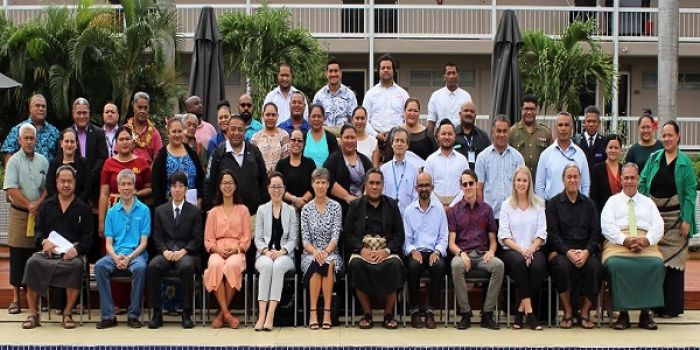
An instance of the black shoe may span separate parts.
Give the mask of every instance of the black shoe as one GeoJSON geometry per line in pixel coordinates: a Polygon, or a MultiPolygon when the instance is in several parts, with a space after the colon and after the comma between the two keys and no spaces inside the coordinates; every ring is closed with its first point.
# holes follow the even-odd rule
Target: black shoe
{"type": "Polygon", "coordinates": [[[464,330],[470,328],[471,324],[470,314],[468,313],[463,313],[462,316],[461,320],[457,323],[457,329],[464,330]]]}
{"type": "Polygon", "coordinates": [[[190,329],[194,327],[194,324],[191,318],[191,311],[183,311],[182,316],[182,320],[181,324],[183,329],[190,329]]]}
{"type": "Polygon", "coordinates": [[[658,325],[654,322],[653,316],[650,311],[644,310],[640,314],[638,326],[641,329],[652,330],[656,330],[658,329],[658,325]]]}
{"type": "Polygon", "coordinates": [[[105,329],[114,327],[118,325],[116,318],[112,319],[104,319],[97,323],[96,326],[97,329],[105,329]]]}
{"type": "Polygon", "coordinates": [[[499,325],[496,321],[493,312],[484,312],[481,317],[480,326],[483,328],[491,329],[492,330],[496,330],[501,329],[499,325]]]}
{"type": "Polygon", "coordinates": [[[134,318],[128,318],[127,323],[128,326],[134,329],[137,329],[142,327],[142,324],[138,319],[134,318]]]}
{"type": "Polygon", "coordinates": [[[153,314],[153,316],[148,324],[148,328],[151,329],[157,329],[163,326],[163,319],[162,310],[158,309],[154,309],[153,314]]]}
{"type": "Polygon", "coordinates": [[[618,330],[622,330],[630,328],[630,323],[629,316],[628,312],[620,312],[620,313],[616,321],[613,326],[613,329],[618,330]]]}

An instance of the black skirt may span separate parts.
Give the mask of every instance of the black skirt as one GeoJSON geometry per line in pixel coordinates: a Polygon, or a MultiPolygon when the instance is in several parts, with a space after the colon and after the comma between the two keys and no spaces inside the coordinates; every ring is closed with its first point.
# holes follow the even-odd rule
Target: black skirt
{"type": "Polygon", "coordinates": [[[402,260],[394,254],[382,262],[377,264],[370,263],[357,256],[352,256],[348,265],[348,277],[352,286],[357,289],[367,294],[376,296],[380,298],[384,298],[390,294],[402,288],[404,281],[404,270],[402,260]]]}

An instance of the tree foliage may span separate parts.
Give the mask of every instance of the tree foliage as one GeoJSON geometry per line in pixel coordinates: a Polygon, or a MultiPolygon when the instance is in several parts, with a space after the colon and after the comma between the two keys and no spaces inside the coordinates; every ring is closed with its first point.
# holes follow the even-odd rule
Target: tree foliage
{"type": "Polygon", "coordinates": [[[559,38],[551,38],[541,32],[525,32],[519,59],[524,94],[532,94],[536,96],[544,113],[567,110],[576,115],[582,112],[580,97],[582,93],[596,93],[589,90],[589,81],[596,81],[601,88],[605,102],[610,100],[614,78],[612,62],[612,56],[602,51],[599,44],[592,38],[595,28],[595,23],[592,19],[586,22],[578,21],[573,22],[559,38]]]}
{"type": "Polygon", "coordinates": [[[286,9],[274,9],[264,5],[249,15],[243,12],[232,12],[224,14],[219,21],[225,64],[228,71],[237,69],[249,80],[255,105],[260,106],[267,92],[277,85],[276,71],[280,63],[289,63],[293,70],[293,84],[308,96],[313,94],[324,81],[325,61],[327,54],[320,46],[317,40],[304,28],[292,26],[290,19],[291,13],[286,9]]]}

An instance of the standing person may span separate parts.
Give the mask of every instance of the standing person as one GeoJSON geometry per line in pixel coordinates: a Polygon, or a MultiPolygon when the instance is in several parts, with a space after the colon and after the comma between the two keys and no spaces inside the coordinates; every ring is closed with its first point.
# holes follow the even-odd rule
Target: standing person
{"type": "Polygon", "coordinates": [[[461,320],[457,325],[457,329],[466,329],[471,327],[471,307],[469,303],[467,286],[465,276],[470,270],[485,270],[490,276],[483,307],[480,325],[484,328],[495,330],[500,328],[496,320],[495,313],[504,273],[504,263],[496,256],[498,227],[490,205],[478,199],[476,190],[479,179],[475,172],[470,169],[464,169],[460,179],[460,183],[464,198],[447,211],[449,249],[454,255],[451,262],[452,277],[455,288],[455,292],[460,308],[461,320]]]}
{"type": "Polygon", "coordinates": [[[538,103],[536,97],[532,95],[527,95],[523,97],[521,109],[521,120],[511,127],[509,143],[512,146],[522,154],[526,165],[530,170],[533,176],[536,177],[538,164],[540,155],[553,141],[551,130],[543,124],[536,122],[538,107],[538,103]]]}
{"type": "Polygon", "coordinates": [[[474,171],[477,157],[483,150],[491,144],[488,134],[483,130],[476,126],[476,107],[473,102],[469,101],[463,103],[460,107],[459,115],[460,117],[460,123],[456,125],[457,131],[455,141],[455,146],[456,150],[466,157],[470,167],[474,171]]]}
{"type": "Polygon", "coordinates": [[[295,129],[299,129],[306,133],[309,129],[310,126],[308,121],[304,117],[304,113],[307,109],[305,96],[302,92],[297,90],[292,92],[290,104],[290,118],[278,124],[278,127],[290,134],[295,129]]]}
{"type": "Polygon", "coordinates": [[[455,151],[454,147],[455,139],[455,129],[449,120],[443,120],[437,129],[440,148],[427,158],[424,170],[432,176],[434,184],[435,193],[443,205],[446,209],[449,205],[460,192],[459,180],[463,171],[469,168],[467,160],[463,155],[455,151]]]}
{"type": "Polygon", "coordinates": [[[113,328],[117,323],[110,284],[110,276],[117,270],[123,271],[130,270],[132,279],[129,308],[127,314],[127,325],[132,328],[141,328],[140,316],[141,312],[141,300],[146,279],[148,256],[146,249],[148,239],[151,233],[151,215],[148,207],[136,198],[135,193],[136,174],[130,169],[122,169],[117,175],[117,180],[119,191],[119,201],[112,206],[107,213],[104,225],[104,235],[106,239],[106,255],[95,263],[95,277],[100,297],[101,321],[96,324],[97,329],[113,328]]]}
{"type": "Polygon", "coordinates": [[[201,208],[201,199],[203,195],[204,172],[194,149],[190,148],[184,141],[184,124],[182,118],[169,118],[167,124],[168,140],[168,144],[159,151],[152,165],[151,180],[153,203],[156,207],[161,205],[170,201],[170,189],[171,185],[168,180],[172,175],[178,172],[184,172],[187,176],[187,189],[193,189],[197,191],[196,195],[197,201],[195,205],[201,208]]]}
{"type": "Polygon", "coordinates": [[[431,197],[433,187],[431,176],[424,171],[416,178],[415,187],[419,199],[409,204],[403,214],[403,221],[405,236],[403,250],[407,273],[407,282],[411,312],[411,324],[413,328],[422,328],[435,329],[436,325],[434,317],[434,305],[439,305],[441,294],[441,285],[446,273],[444,260],[446,256],[448,241],[448,224],[447,217],[440,203],[431,197]],[[430,285],[429,296],[427,305],[420,305],[419,289],[424,270],[428,270],[430,278],[430,285]],[[425,314],[425,319],[421,321],[421,313],[425,314]]]}
{"type": "Polygon", "coordinates": [[[346,213],[347,207],[351,202],[363,195],[363,187],[365,184],[365,175],[368,170],[372,168],[372,164],[370,160],[362,154],[357,151],[356,130],[354,126],[350,125],[344,125],[341,129],[341,148],[337,151],[330,155],[323,165],[330,172],[330,190],[331,198],[339,202],[343,208],[343,212],[346,213]]]}
{"type": "Polygon", "coordinates": [[[149,167],[163,145],[160,133],[155,125],[149,118],[149,110],[150,98],[147,93],[140,91],[134,94],[132,105],[134,116],[126,124],[133,132],[134,141],[135,146],[133,150],[134,154],[147,161],[149,167]]]}
{"type": "Polygon", "coordinates": [[[263,108],[263,120],[266,127],[252,136],[251,143],[258,147],[264,159],[267,173],[270,174],[275,168],[278,161],[282,158],[289,156],[289,134],[283,129],[277,127],[277,106],[273,103],[267,103],[263,108]]]}
{"type": "Polygon", "coordinates": [[[20,298],[20,291],[24,274],[26,262],[34,252],[35,242],[34,224],[41,205],[46,197],[45,180],[49,164],[46,158],[35,151],[37,130],[32,123],[27,122],[20,125],[16,134],[21,148],[9,158],[6,164],[3,188],[6,192],[10,205],[8,233],[7,240],[10,256],[10,283],[13,288],[13,298],[8,308],[8,314],[17,314],[21,313],[20,298]]]}
{"type": "MultiPolygon", "coordinates": [[[[264,99],[263,106],[270,102],[271,102],[278,106],[279,123],[284,122],[291,117],[289,108],[292,96],[292,92],[299,90],[292,85],[293,74],[291,66],[285,62],[278,65],[277,78],[278,86],[268,93],[264,99]]],[[[303,115],[304,119],[308,119],[308,109],[305,110],[303,115]]]]}
{"type": "Polygon", "coordinates": [[[60,136],[59,143],[61,150],[56,158],[49,162],[49,166],[46,176],[46,185],[47,197],[55,196],[59,190],[56,185],[57,171],[62,165],[70,165],[74,170],[75,180],[73,186],[75,196],[87,203],[89,198],[94,191],[87,186],[88,180],[91,176],[85,161],[77,151],[77,132],[71,128],[67,128],[62,131],[60,136]]]}
{"type": "Polygon", "coordinates": [[[304,283],[308,286],[310,299],[309,318],[309,328],[314,330],[319,328],[317,309],[318,299],[322,291],[324,300],[323,309],[323,320],[320,327],[327,329],[332,328],[331,313],[333,288],[336,274],[343,270],[343,259],[338,248],[342,226],[342,209],[339,203],[327,197],[327,193],[330,183],[328,170],[324,168],[314,169],[311,179],[314,195],[313,199],[301,209],[301,229],[303,253],[301,261],[301,267],[304,278],[304,283]]]}
{"type": "MultiPolygon", "coordinates": [[[[238,106],[238,113],[244,122],[245,124],[245,128],[244,141],[250,141],[250,140],[254,134],[263,129],[262,123],[257,120],[253,118],[253,107],[252,98],[249,94],[244,94],[239,97],[238,106]]],[[[233,114],[232,112],[229,113],[233,114]]]]}
{"type": "Polygon", "coordinates": [[[175,270],[180,280],[183,308],[181,326],[186,329],[193,328],[192,313],[194,305],[192,305],[193,273],[201,273],[200,253],[203,241],[203,228],[201,211],[194,205],[185,201],[185,196],[189,186],[188,175],[180,170],[168,176],[169,192],[172,199],[156,208],[154,215],[152,239],[156,254],[148,264],[147,269],[149,304],[153,310],[153,315],[148,325],[149,330],[161,327],[163,323],[162,314],[161,284],[162,278],[168,271],[175,270]]]}
{"type": "Polygon", "coordinates": [[[379,169],[373,168],[368,171],[365,186],[365,194],[351,202],[345,220],[344,227],[345,247],[350,255],[348,265],[348,276],[350,283],[354,288],[364,314],[359,323],[360,329],[368,329],[373,327],[370,296],[374,296],[383,301],[383,327],[387,329],[398,329],[398,323],[394,317],[393,312],[397,297],[397,292],[404,284],[402,261],[400,257],[404,242],[404,229],[400,212],[396,203],[393,199],[382,195],[383,187],[383,176],[379,169]]]}
{"type": "Polygon", "coordinates": [[[404,89],[394,82],[397,67],[396,62],[390,55],[386,54],[381,56],[378,61],[378,70],[379,82],[373,87],[366,92],[362,105],[366,109],[371,128],[367,130],[370,134],[377,137],[380,149],[384,148],[389,131],[394,127],[401,125],[402,121],[402,110],[409,95],[404,89]]]}
{"type": "Polygon", "coordinates": [[[196,138],[196,132],[198,124],[198,119],[196,115],[189,113],[182,115],[176,115],[176,117],[180,117],[182,120],[185,128],[183,138],[183,143],[189,146],[195,153],[198,162],[203,169],[208,169],[208,160],[207,145],[204,145],[198,142],[196,138]]]}
{"type": "Polygon", "coordinates": [[[516,169],[520,166],[524,165],[524,160],[521,154],[514,148],[508,145],[508,140],[510,128],[510,120],[504,115],[498,115],[493,120],[491,133],[492,137],[492,144],[483,150],[477,157],[475,168],[475,172],[479,180],[477,184],[477,198],[486,203],[493,209],[494,218],[498,219],[500,212],[501,205],[510,194],[512,181],[516,169]]]}
{"type": "Polygon", "coordinates": [[[272,172],[269,177],[268,193],[271,199],[268,203],[261,205],[256,216],[256,221],[254,242],[257,252],[255,267],[259,274],[259,285],[257,298],[259,306],[258,320],[253,328],[257,331],[271,331],[274,326],[275,311],[281,299],[285,275],[289,272],[294,272],[295,268],[294,261],[294,251],[296,246],[299,227],[296,213],[293,207],[283,202],[283,195],[285,191],[285,185],[281,174],[277,172],[272,172]]]}
{"type": "Polygon", "coordinates": [[[538,164],[538,171],[536,176],[535,187],[536,194],[546,200],[552,198],[563,190],[564,185],[560,180],[561,175],[565,166],[570,163],[575,163],[581,171],[581,186],[580,190],[584,195],[588,196],[590,192],[590,177],[589,173],[588,162],[584,153],[572,140],[573,118],[568,112],[560,112],[556,120],[557,141],[549,146],[541,153],[538,164]]]}
{"type": "Polygon", "coordinates": [[[26,329],[30,329],[40,325],[40,319],[37,304],[39,296],[48,297],[49,287],[66,288],[66,303],[63,309],[61,326],[66,329],[76,328],[71,313],[76,303],[81,289],[85,264],[84,255],[91,249],[94,227],[92,222],[93,216],[89,206],[75,196],[75,171],[70,165],[63,165],[57,169],[55,177],[58,181],[53,185],[59,188],[59,192],[48,198],[40,208],[36,224],[35,237],[36,245],[42,249],[31,256],[27,262],[23,282],[27,287],[27,300],[30,315],[21,326],[26,329]],[[73,246],[60,255],[54,251],[55,245],[48,238],[54,231],[70,242],[75,242],[73,246]]]}
{"type": "MultiPolygon", "coordinates": [[[[232,171],[228,169],[223,169],[216,180],[217,190],[213,203],[213,207],[208,213],[205,229],[204,243],[205,251],[209,253],[208,267],[204,272],[203,282],[208,292],[214,292],[220,311],[212,322],[212,328],[221,328],[226,321],[230,328],[238,328],[239,320],[230,314],[228,307],[235,293],[242,288],[242,276],[246,269],[246,256],[251,240],[251,219],[247,206],[243,204],[240,195],[242,191],[240,184],[232,171]]],[[[238,133],[242,136],[243,129],[241,120],[241,129],[238,133]]]]}
{"type": "Polygon", "coordinates": [[[546,249],[552,277],[557,288],[564,311],[564,315],[559,324],[560,328],[567,329],[573,327],[573,319],[577,315],[579,295],[584,296],[578,317],[582,328],[591,329],[594,325],[590,318],[590,310],[594,307],[602,282],[603,270],[598,256],[601,232],[599,216],[594,202],[580,192],[580,171],[577,165],[572,163],[565,166],[562,179],[565,185],[564,191],[552,198],[546,205],[547,232],[548,238],[546,249]]]}
{"type": "Polygon", "coordinates": [[[675,121],[671,120],[663,124],[662,135],[664,149],[652,153],[640,177],[639,190],[642,194],[649,196],[656,205],[664,221],[664,231],[663,236],[658,245],[664,259],[664,264],[666,268],[664,282],[664,306],[654,311],[662,317],[675,317],[684,313],[684,274],[686,262],[688,258],[688,242],[697,232],[697,227],[695,215],[696,209],[696,195],[697,181],[692,162],[686,154],[679,149],[680,140],[679,127],[675,121]]]}
{"type": "Polygon", "coordinates": [[[625,163],[631,162],[636,163],[641,174],[649,157],[653,152],[664,148],[663,144],[660,140],[656,139],[656,131],[654,127],[655,122],[653,117],[649,114],[644,113],[638,120],[638,127],[639,141],[630,147],[627,151],[625,158],[625,163]]]}
{"type": "Polygon", "coordinates": [[[600,214],[609,197],[614,194],[619,193],[622,189],[620,155],[623,143],[622,139],[619,135],[614,134],[607,136],[607,142],[605,150],[606,154],[606,161],[596,164],[591,170],[591,178],[590,197],[596,204],[597,209],[600,214]]]}
{"type": "Polygon", "coordinates": [[[461,106],[466,102],[472,101],[470,94],[466,91],[458,86],[459,80],[459,71],[457,67],[454,63],[446,63],[444,67],[444,73],[443,77],[446,85],[432,93],[428,105],[428,132],[433,136],[435,127],[444,119],[449,119],[455,125],[459,125],[461,117],[459,117],[461,106]]]}
{"type": "Polygon", "coordinates": [[[352,111],[351,124],[357,129],[357,150],[362,154],[372,161],[373,166],[378,166],[380,162],[380,153],[378,149],[378,142],[376,137],[370,136],[367,132],[367,113],[364,107],[358,106],[352,111]]]}
{"type": "Polygon", "coordinates": [[[193,114],[197,117],[198,122],[196,128],[195,136],[197,143],[201,145],[205,148],[207,147],[210,141],[217,133],[215,128],[206,120],[211,116],[206,116],[204,106],[200,97],[195,95],[188,97],[185,101],[185,112],[193,114]]]}
{"type": "Polygon", "coordinates": [[[281,159],[277,164],[275,170],[283,175],[287,183],[283,201],[295,207],[298,212],[300,209],[314,197],[310,179],[313,172],[317,167],[313,160],[302,155],[304,146],[304,139],[302,131],[297,129],[293,131],[290,136],[290,153],[289,157],[281,159]]]}
{"type": "MultiPolygon", "coordinates": [[[[415,190],[415,186],[419,171],[417,167],[406,159],[406,153],[409,146],[408,133],[405,129],[398,127],[392,130],[390,137],[392,144],[393,154],[393,158],[385,163],[380,167],[385,179],[385,185],[383,194],[397,201],[400,211],[403,215],[407,206],[418,199],[418,194],[415,190]]],[[[431,194],[432,192],[432,177],[431,179],[431,194]]]]}
{"type": "MultiPolygon", "coordinates": [[[[427,159],[436,149],[436,143],[432,133],[424,126],[420,122],[420,101],[414,98],[408,98],[404,106],[404,123],[400,126],[407,131],[409,136],[408,141],[408,149],[423,160],[427,159]]],[[[387,161],[393,157],[391,140],[389,138],[387,146],[384,150],[384,159],[387,161]]]]}
{"type": "Polygon", "coordinates": [[[227,138],[228,124],[231,117],[231,108],[230,104],[228,100],[223,100],[218,103],[217,108],[217,125],[219,129],[218,133],[211,139],[207,147],[207,152],[210,157],[215,151],[218,145],[225,142],[227,138]]]}
{"type": "Polygon", "coordinates": [[[49,161],[53,159],[56,155],[57,142],[59,138],[59,130],[47,121],[46,122],[47,106],[46,100],[42,94],[35,94],[28,100],[29,110],[29,118],[12,127],[9,132],[0,149],[0,153],[4,153],[4,163],[6,166],[10,157],[22,148],[19,139],[20,135],[19,130],[23,124],[31,124],[35,129],[35,150],[49,161]]]}
{"type": "Polygon", "coordinates": [[[606,137],[599,132],[600,126],[600,110],[595,106],[591,105],[586,107],[584,110],[584,126],[585,130],[580,134],[575,137],[574,141],[584,152],[588,161],[589,170],[595,165],[604,162],[606,158],[605,150],[607,141],[606,137]]]}
{"type": "Polygon", "coordinates": [[[340,127],[350,121],[350,117],[353,111],[358,104],[355,94],[351,89],[342,84],[342,71],[341,62],[334,58],[330,58],[326,64],[326,72],[327,84],[315,93],[312,103],[323,106],[326,112],[324,125],[328,128],[335,134],[339,134],[340,127]]]}
{"type": "Polygon", "coordinates": [[[527,167],[522,166],[517,168],[513,178],[513,186],[511,195],[501,206],[499,221],[498,239],[503,249],[500,257],[503,261],[508,274],[515,282],[519,301],[513,329],[522,329],[524,320],[532,330],[543,330],[538,320],[534,313],[532,301],[537,300],[542,282],[547,273],[547,259],[540,248],[545,244],[547,239],[545,206],[541,198],[535,195],[533,189],[532,177],[527,167]]]}
{"type": "Polygon", "coordinates": [[[321,167],[331,154],[332,154],[338,150],[338,142],[334,134],[327,130],[323,127],[325,111],[323,107],[319,105],[312,105],[310,111],[309,124],[310,122],[310,128],[308,132],[304,134],[304,149],[303,156],[313,159],[317,167],[321,167]]]}
{"type": "Polygon", "coordinates": [[[103,124],[102,128],[105,135],[105,140],[107,148],[107,159],[117,154],[116,146],[116,136],[119,129],[120,128],[119,123],[120,117],[118,108],[116,104],[112,102],[107,102],[103,107],[102,118],[103,124]]]}
{"type": "Polygon", "coordinates": [[[639,177],[636,163],[626,163],[622,169],[623,191],[610,197],[601,214],[601,228],[605,239],[602,248],[602,261],[610,288],[612,309],[621,312],[613,327],[616,331],[630,328],[629,310],[641,310],[638,327],[642,329],[655,330],[659,327],[654,321],[651,308],[664,306],[663,288],[665,271],[663,257],[657,245],[664,235],[664,221],[653,201],[648,197],[638,192],[639,177]]]}
{"type": "MultiPolygon", "coordinates": [[[[89,194],[86,203],[96,209],[98,205],[99,195],[99,177],[104,163],[108,156],[108,150],[106,146],[104,130],[94,125],[90,124],[90,103],[84,98],[80,97],[73,102],[72,111],[74,124],[70,127],[76,131],[80,156],[85,162],[88,167],[88,172],[85,185],[89,194]]],[[[76,192],[80,195],[82,192],[76,192]]]]}

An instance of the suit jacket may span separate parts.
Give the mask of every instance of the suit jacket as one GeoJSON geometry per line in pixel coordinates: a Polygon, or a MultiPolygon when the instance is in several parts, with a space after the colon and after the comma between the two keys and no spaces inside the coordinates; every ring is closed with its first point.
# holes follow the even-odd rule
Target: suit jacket
{"type": "MultiPolygon", "coordinates": [[[[353,253],[358,253],[363,247],[363,238],[365,234],[365,225],[368,197],[365,195],[351,202],[345,219],[343,232],[345,247],[347,252],[346,256],[348,257],[353,253]]],[[[392,254],[397,254],[401,255],[405,237],[403,222],[397,202],[392,198],[382,195],[381,198],[382,203],[383,231],[381,233],[387,240],[387,246],[391,251],[392,254]]]]}
{"type": "MultiPolygon", "coordinates": [[[[613,195],[608,181],[607,166],[605,162],[594,165],[591,169],[590,174],[591,180],[590,193],[590,197],[595,203],[599,213],[601,213],[603,208],[609,197],[613,195]]],[[[621,170],[621,166],[618,168],[621,170]]]]}
{"type": "MultiPolygon", "coordinates": [[[[84,158],[88,167],[89,176],[88,179],[87,187],[91,193],[89,197],[89,201],[96,203],[98,198],[100,185],[99,184],[101,171],[104,163],[108,156],[108,152],[105,135],[103,129],[94,125],[89,124],[86,129],[86,145],[79,145],[80,149],[85,148],[85,156],[84,158]]],[[[71,128],[77,131],[77,128],[74,123],[71,128]]]]}
{"type": "Polygon", "coordinates": [[[185,201],[182,206],[181,217],[178,224],[175,223],[175,218],[172,201],[170,201],[157,207],[154,214],[153,229],[151,237],[157,254],[160,254],[166,250],[173,250],[174,246],[178,249],[185,248],[189,255],[199,255],[202,249],[203,241],[203,228],[201,211],[196,206],[185,201]]]}
{"type": "Polygon", "coordinates": [[[576,136],[576,143],[584,152],[588,161],[589,169],[591,169],[596,164],[604,162],[607,158],[605,151],[607,144],[607,137],[602,136],[600,132],[595,135],[593,147],[588,147],[588,135],[584,132],[576,136]]]}
{"type": "MultiPolygon", "coordinates": [[[[281,216],[281,220],[283,232],[280,242],[280,247],[286,249],[290,258],[294,261],[294,250],[296,246],[299,226],[297,221],[297,217],[295,209],[290,204],[282,203],[281,216]]],[[[254,241],[257,249],[256,260],[260,255],[261,250],[268,247],[272,237],[272,222],[273,218],[272,207],[272,202],[267,202],[259,207],[256,216],[255,234],[254,241]]]]}

